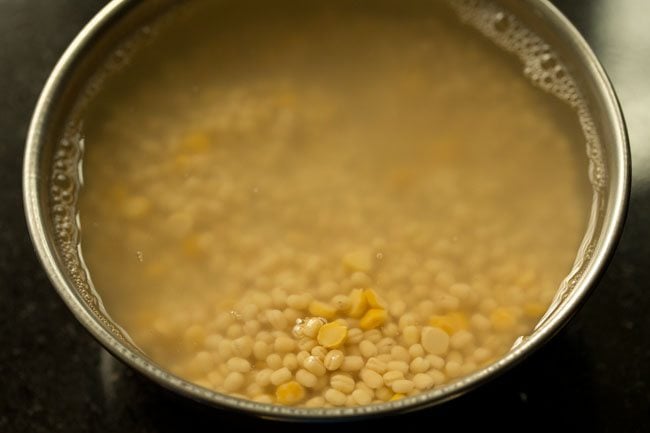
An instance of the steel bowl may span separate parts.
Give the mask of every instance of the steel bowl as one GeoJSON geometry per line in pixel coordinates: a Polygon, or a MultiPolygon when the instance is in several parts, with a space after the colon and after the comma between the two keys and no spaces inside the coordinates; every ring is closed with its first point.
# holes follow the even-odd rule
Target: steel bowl
{"type": "Polygon", "coordinates": [[[267,418],[299,420],[339,420],[415,410],[435,405],[465,393],[500,374],[526,357],[556,334],[578,309],[605,271],[622,231],[630,188],[630,157],[624,120],[615,93],[605,72],[580,34],[552,4],[545,0],[502,0],[496,3],[517,16],[520,21],[551,45],[573,78],[587,105],[600,141],[596,149],[590,150],[601,156],[596,165],[592,159],[592,172],[598,172],[600,183],[596,189],[590,224],[572,272],[559,289],[554,302],[531,334],[520,338],[511,351],[489,366],[449,384],[418,395],[382,404],[350,408],[331,408],[311,409],[262,404],[236,398],[203,388],[169,373],[136,348],[104,310],[98,295],[92,291],[82,273],[78,272],[79,258],[76,249],[61,244],[55,235],[55,216],[48,197],[53,171],[53,159],[61,138],[67,116],[92,74],[123,38],[152,19],[174,2],[169,0],[113,0],[92,19],[73,41],[57,63],[43,90],[35,110],[27,138],[23,173],[24,205],[29,229],[35,249],[54,287],[75,316],[96,339],[116,357],[162,386],[201,402],[267,418]]]}

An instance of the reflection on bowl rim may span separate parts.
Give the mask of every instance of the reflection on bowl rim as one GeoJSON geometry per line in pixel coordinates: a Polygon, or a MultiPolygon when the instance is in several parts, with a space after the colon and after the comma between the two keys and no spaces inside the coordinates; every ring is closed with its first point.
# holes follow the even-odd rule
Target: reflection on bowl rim
{"type": "Polygon", "coordinates": [[[556,334],[575,312],[602,275],[613,253],[621,234],[626,213],[630,186],[630,170],[629,151],[624,121],[616,96],[604,71],[585,41],[563,15],[546,0],[523,0],[524,7],[532,8],[570,47],[595,89],[595,96],[603,106],[608,124],[600,126],[610,128],[613,166],[609,173],[609,190],[606,217],[597,238],[599,245],[577,284],[561,305],[527,338],[496,362],[445,386],[395,401],[373,405],[348,408],[305,408],[263,404],[237,398],[205,389],[171,374],[158,366],[109,332],[91,312],[71,283],[55,253],[56,247],[47,227],[43,204],[45,195],[40,165],[47,139],[46,129],[51,121],[51,112],[79,58],[83,57],[104,29],[123,17],[136,0],[113,0],[98,13],[84,28],[65,51],[50,76],[39,99],[29,130],[24,161],[23,188],[25,211],[31,237],[37,253],[52,283],[73,314],[104,347],[127,364],[166,388],[202,402],[249,413],[265,418],[303,420],[327,420],[356,418],[382,414],[409,411],[441,403],[469,391],[513,366],[556,334]]]}

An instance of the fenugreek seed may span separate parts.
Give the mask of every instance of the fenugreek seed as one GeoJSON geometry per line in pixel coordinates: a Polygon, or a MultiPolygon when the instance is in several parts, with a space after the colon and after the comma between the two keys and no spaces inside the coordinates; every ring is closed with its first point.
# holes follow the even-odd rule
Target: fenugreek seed
{"type": "Polygon", "coordinates": [[[217,331],[223,332],[235,321],[234,317],[230,313],[226,312],[220,312],[217,316],[214,322],[214,326],[217,331]]]}
{"type": "Polygon", "coordinates": [[[370,342],[372,341],[365,340],[359,344],[359,348],[362,356],[366,358],[369,358],[374,356],[377,355],[377,348],[374,343],[370,342]]]}
{"type": "Polygon", "coordinates": [[[354,272],[350,277],[350,283],[353,288],[369,288],[372,283],[372,279],[368,275],[363,272],[354,272]]]}
{"type": "Polygon", "coordinates": [[[397,319],[398,319],[405,313],[406,309],[406,304],[405,302],[401,300],[397,300],[397,301],[392,302],[389,307],[390,315],[397,319]]]}
{"type": "Polygon", "coordinates": [[[418,390],[425,390],[429,389],[434,386],[434,380],[430,375],[422,373],[418,373],[413,376],[413,382],[415,386],[418,390]]]}
{"type": "Polygon", "coordinates": [[[223,387],[225,391],[231,393],[236,391],[240,389],[244,384],[245,380],[243,374],[238,372],[232,372],[227,375],[223,383],[223,387]]]}
{"type": "Polygon", "coordinates": [[[475,363],[471,362],[466,362],[462,364],[461,371],[461,375],[468,375],[475,371],[477,367],[475,363]]]}
{"type": "Polygon", "coordinates": [[[414,389],[414,383],[410,380],[402,379],[392,381],[391,388],[395,393],[406,394],[410,392],[414,389]]]}
{"type": "Polygon", "coordinates": [[[261,328],[261,324],[256,320],[249,320],[251,321],[246,321],[243,326],[243,330],[246,335],[246,336],[250,337],[254,336],[259,332],[261,328]]]}
{"type": "Polygon", "coordinates": [[[346,356],[345,357],[341,366],[340,369],[345,372],[353,372],[361,370],[364,364],[362,356],[356,356],[346,356]]]}
{"type": "Polygon", "coordinates": [[[193,370],[198,374],[205,374],[213,368],[214,364],[214,360],[213,355],[206,351],[201,351],[196,354],[193,359],[191,363],[192,370],[193,370]]]}
{"type": "Polygon", "coordinates": [[[342,366],[345,356],[340,350],[335,349],[329,351],[325,356],[324,361],[324,365],[328,371],[333,371],[338,370],[342,366]]]}
{"type": "Polygon", "coordinates": [[[355,386],[355,382],[350,375],[342,374],[336,374],[331,377],[330,382],[330,386],[335,389],[345,394],[350,394],[354,390],[355,386]]]}
{"type": "Polygon", "coordinates": [[[229,339],[235,339],[244,335],[243,326],[239,323],[235,323],[231,325],[230,325],[227,330],[226,335],[229,339]]]}
{"type": "Polygon", "coordinates": [[[314,388],[313,387],[314,391],[319,391],[323,390],[327,388],[329,384],[329,378],[326,376],[320,376],[322,377],[318,377],[318,380],[314,388]]]}
{"type": "Polygon", "coordinates": [[[372,394],[364,390],[360,389],[355,389],[352,393],[352,397],[356,403],[356,404],[361,405],[367,405],[371,403],[372,401],[372,394]]]}
{"type": "Polygon", "coordinates": [[[418,321],[418,320],[415,314],[411,313],[407,313],[402,315],[399,319],[399,328],[400,330],[404,330],[407,326],[412,326],[417,325],[418,321]]]}
{"type": "Polygon", "coordinates": [[[400,330],[397,324],[393,323],[389,323],[384,326],[383,327],[383,333],[388,337],[394,338],[398,336],[400,334],[400,330]]]}
{"type": "Polygon", "coordinates": [[[412,358],[421,357],[425,356],[425,352],[424,349],[421,344],[415,344],[409,347],[409,354],[412,358]]]}
{"type": "Polygon", "coordinates": [[[409,369],[409,364],[403,361],[389,361],[387,364],[387,369],[390,370],[396,370],[401,372],[404,374],[408,373],[409,369]]]}
{"type": "Polygon", "coordinates": [[[459,376],[461,373],[461,364],[455,361],[450,361],[446,363],[445,368],[445,372],[447,376],[451,378],[455,378],[459,376]]]}
{"type": "Polygon", "coordinates": [[[273,354],[268,355],[266,359],[266,363],[269,368],[276,370],[282,367],[282,358],[279,354],[275,353],[271,353],[273,354]]]}
{"type": "Polygon", "coordinates": [[[407,346],[411,346],[415,344],[419,343],[420,334],[419,330],[416,326],[410,325],[405,327],[402,331],[402,338],[404,342],[407,346]]]}
{"type": "Polygon", "coordinates": [[[393,395],[394,393],[392,390],[387,387],[381,387],[375,391],[375,395],[379,401],[389,401],[393,395]]]}
{"type": "Polygon", "coordinates": [[[302,364],[307,357],[310,356],[310,353],[306,351],[302,350],[296,355],[296,358],[299,364],[302,365],[302,364]]]}
{"type": "Polygon", "coordinates": [[[262,341],[271,346],[272,346],[273,343],[275,338],[271,332],[269,331],[263,330],[258,333],[256,337],[255,336],[256,341],[262,341]]]}
{"type": "Polygon", "coordinates": [[[392,361],[392,358],[389,352],[385,354],[380,354],[376,356],[376,358],[386,364],[391,361],[392,361]]]}
{"type": "Polygon", "coordinates": [[[381,374],[385,373],[387,368],[387,364],[379,359],[375,357],[372,357],[367,360],[365,367],[378,373],[381,374]]]}
{"type": "Polygon", "coordinates": [[[449,346],[449,335],[441,329],[427,326],[422,329],[421,342],[422,345],[427,352],[434,355],[438,355],[446,353],[449,346]]]}
{"type": "Polygon", "coordinates": [[[409,362],[411,358],[409,353],[407,349],[401,346],[397,346],[392,347],[391,350],[391,355],[394,360],[409,362]]]}
{"type": "Polygon", "coordinates": [[[328,351],[325,347],[321,346],[316,346],[311,350],[310,354],[316,356],[320,359],[323,360],[327,354],[329,352],[328,351]]]}
{"type": "Polygon", "coordinates": [[[413,373],[423,373],[429,370],[430,366],[430,363],[426,358],[418,357],[412,360],[409,366],[410,371],[413,373]]]}
{"type": "Polygon", "coordinates": [[[294,323],[300,318],[304,315],[300,310],[298,310],[291,308],[286,308],[283,312],[283,314],[287,320],[289,324],[294,323]]]}
{"type": "Polygon", "coordinates": [[[352,251],[343,256],[342,262],[344,266],[348,271],[352,273],[357,271],[367,273],[372,269],[373,261],[372,256],[369,251],[363,250],[355,250],[357,251],[352,251]]]}
{"type": "Polygon", "coordinates": [[[305,360],[303,363],[303,367],[310,372],[317,376],[322,376],[326,373],[326,368],[320,358],[316,356],[310,355],[305,360]]]}
{"type": "Polygon", "coordinates": [[[464,360],[463,354],[461,352],[457,351],[451,351],[447,354],[446,361],[449,362],[451,361],[459,364],[462,364],[464,360]]]}
{"type": "Polygon", "coordinates": [[[473,342],[474,338],[473,334],[465,330],[460,330],[453,334],[450,339],[450,346],[455,349],[463,349],[469,345],[473,342]]]}
{"type": "Polygon", "coordinates": [[[264,360],[271,352],[271,350],[268,344],[263,341],[259,340],[254,342],[253,349],[253,353],[254,357],[258,360],[264,360]]]}
{"type": "Polygon", "coordinates": [[[437,299],[437,304],[443,309],[449,311],[453,311],[458,309],[460,305],[459,299],[453,296],[444,294],[437,299]]]}
{"type": "Polygon", "coordinates": [[[234,357],[227,360],[227,365],[229,370],[241,373],[246,373],[251,371],[251,365],[249,361],[243,358],[234,357]]]}
{"type": "Polygon", "coordinates": [[[219,344],[223,338],[221,335],[216,334],[212,334],[205,338],[204,344],[205,348],[213,351],[217,351],[219,346],[219,344]]]}
{"type": "Polygon", "coordinates": [[[379,341],[376,345],[379,354],[389,354],[396,343],[395,342],[392,338],[386,337],[379,341]]]}
{"type": "Polygon", "coordinates": [[[417,310],[418,313],[423,317],[428,317],[433,314],[436,310],[436,308],[437,304],[432,301],[427,299],[419,303],[417,310]]]}
{"type": "Polygon", "coordinates": [[[438,370],[430,370],[427,374],[432,378],[434,386],[440,385],[444,383],[446,379],[445,375],[440,371],[438,370]]]}
{"type": "Polygon", "coordinates": [[[273,328],[277,330],[283,330],[287,328],[289,323],[283,313],[279,310],[275,309],[276,310],[268,310],[266,314],[268,321],[273,328]]]}
{"type": "Polygon", "coordinates": [[[296,347],[296,344],[294,340],[288,337],[283,336],[276,339],[274,344],[274,348],[277,353],[286,353],[294,351],[296,347]]]}
{"type": "Polygon", "coordinates": [[[485,316],[481,314],[475,314],[471,316],[470,321],[472,328],[480,332],[485,332],[489,330],[492,326],[490,320],[485,316]]]}
{"type": "MultiPolygon", "coordinates": [[[[380,341],[383,337],[382,331],[378,329],[370,329],[372,330],[365,331],[363,335],[363,340],[365,340],[374,344],[380,341]]],[[[361,340],[360,344],[364,342],[362,341],[361,340]]]]}
{"type": "Polygon", "coordinates": [[[263,394],[263,389],[260,385],[255,382],[253,382],[247,385],[245,391],[247,395],[251,396],[255,396],[261,394],[263,394]]]}
{"type": "Polygon", "coordinates": [[[232,344],[231,340],[227,339],[223,339],[219,342],[218,346],[218,350],[219,356],[223,359],[227,359],[229,358],[233,355],[232,350],[232,344]]]}
{"type": "Polygon", "coordinates": [[[253,339],[248,335],[237,338],[232,341],[232,350],[233,354],[239,357],[243,358],[247,358],[251,356],[253,347],[253,339]]]}
{"type": "Polygon", "coordinates": [[[217,371],[212,372],[208,374],[208,379],[211,384],[213,388],[218,388],[222,386],[224,379],[224,375],[217,371]]]}
{"type": "Polygon", "coordinates": [[[404,374],[400,371],[395,370],[391,371],[388,371],[384,373],[382,377],[384,382],[387,386],[391,386],[393,382],[397,380],[404,379],[404,374]]]}
{"type": "Polygon", "coordinates": [[[302,385],[307,388],[312,388],[316,386],[318,379],[314,374],[304,369],[299,369],[295,375],[296,380],[302,385]]]}
{"type": "Polygon", "coordinates": [[[350,307],[350,302],[349,298],[345,295],[340,294],[333,297],[331,303],[337,311],[341,312],[343,311],[347,311],[350,307]]]}
{"type": "Polygon", "coordinates": [[[267,386],[271,383],[270,379],[273,372],[270,368],[266,368],[259,371],[255,376],[255,380],[258,385],[262,387],[266,387],[267,386]]]}
{"type": "Polygon", "coordinates": [[[264,310],[269,309],[272,305],[272,299],[270,295],[266,293],[262,292],[254,292],[251,296],[251,302],[258,306],[260,310],[264,310]]]}
{"type": "Polygon", "coordinates": [[[301,294],[293,294],[288,296],[286,301],[288,306],[293,309],[301,311],[306,310],[310,303],[312,299],[311,295],[307,293],[301,294]]]}
{"type": "Polygon", "coordinates": [[[349,345],[355,345],[360,343],[363,339],[364,333],[361,329],[357,328],[353,328],[348,330],[347,340],[346,340],[349,345]]]}
{"type": "Polygon", "coordinates": [[[305,406],[308,407],[315,408],[319,408],[324,406],[326,401],[324,397],[320,396],[318,396],[310,399],[305,402],[305,406]]]}
{"type": "Polygon", "coordinates": [[[271,384],[277,386],[287,382],[291,380],[292,376],[291,371],[285,367],[283,367],[276,370],[271,374],[270,379],[271,384]]]}
{"type": "Polygon", "coordinates": [[[362,356],[359,348],[360,347],[352,345],[354,346],[349,346],[345,348],[345,351],[348,356],[362,356]]]}
{"type": "Polygon", "coordinates": [[[341,406],[345,404],[347,399],[346,395],[340,391],[335,389],[331,388],[325,392],[324,396],[326,401],[335,406],[341,406]]]}
{"type": "Polygon", "coordinates": [[[490,358],[491,354],[490,350],[481,346],[474,351],[473,356],[474,361],[480,364],[484,362],[490,358]]]}
{"type": "Polygon", "coordinates": [[[307,337],[303,337],[298,340],[298,348],[302,351],[311,351],[314,347],[318,345],[317,341],[311,338],[307,337]]]}
{"type": "Polygon", "coordinates": [[[273,399],[270,395],[266,394],[261,394],[254,396],[252,399],[256,402],[260,403],[269,404],[273,403],[273,399]]]}
{"type": "Polygon", "coordinates": [[[299,364],[296,355],[293,353],[286,353],[283,359],[283,366],[287,368],[291,371],[295,371],[298,368],[299,364]]]}
{"type": "Polygon", "coordinates": [[[259,308],[257,305],[253,304],[246,304],[246,305],[242,307],[239,311],[242,319],[245,321],[251,321],[255,319],[259,313],[259,308]]]}
{"type": "Polygon", "coordinates": [[[431,366],[431,368],[437,369],[439,370],[443,368],[445,364],[445,360],[442,358],[438,356],[429,354],[425,357],[429,362],[431,366]]]}
{"type": "Polygon", "coordinates": [[[360,377],[366,385],[373,389],[377,389],[381,387],[384,383],[383,379],[381,375],[375,371],[367,368],[363,368],[360,373],[360,377]]]}

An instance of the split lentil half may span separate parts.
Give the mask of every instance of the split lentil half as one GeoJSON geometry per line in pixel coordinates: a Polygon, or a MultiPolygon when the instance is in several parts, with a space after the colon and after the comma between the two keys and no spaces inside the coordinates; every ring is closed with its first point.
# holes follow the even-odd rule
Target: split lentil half
{"type": "Polygon", "coordinates": [[[222,9],[221,2],[199,2],[157,35],[117,74],[108,76],[76,120],[82,125],[84,185],[78,201],[83,252],[91,277],[108,311],[152,360],[177,375],[212,390],[264,403],[313,407],[354,406],[392,401],[439,387],[491,363],[508,351],[518,337],[532,331],[572,264],[586,224],[589,190],[580,126],[568,107],[532,86],[509,57],[460,24],[441,1],[399,23],[380,12],[309,14],[299,7],[292,15],[276,11],[271,19],[257,10],[222,9]],[[183,62],[165,55],[168,46],[183,48],[183,62]]]}

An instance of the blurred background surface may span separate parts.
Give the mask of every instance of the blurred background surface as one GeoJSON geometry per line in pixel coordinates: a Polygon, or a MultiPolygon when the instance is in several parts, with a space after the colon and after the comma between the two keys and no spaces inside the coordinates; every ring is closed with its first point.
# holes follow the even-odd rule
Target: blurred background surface
{"type": "MultiPolygon", "coordinates": [[[[274,431],[305,430],[305,426],[266,422],[207,408],[176,397],[132,372],[102,349],[74,319],[49,284],[32,250],[23,216],[21,189],[21,165],[26,131],[37,97],[56,60],[83,25],[106,3],[100,0],[0,0],[0,432],[164,432],[206,429],[217,430],[231,424],[274,431]]],[[[650,0],[557,0],[553,1],[586,37],[608,72],[620,97],[628,125],[633,160],[633,187],[627,224],[620,246],[602,282],[576,317],[552,342],[510,372],[477,391],[437,408],[379,421],[364,422],[363,428],[437,428],[455,426],[459,431],[478,423],[484,429],[569,430],[597,432],[650,432],[650,28],[650,0]]],[[[311,426],[309,430],[326,431],[342,427],[360,429],[360,424],[339,426],[311,426]]]]}

